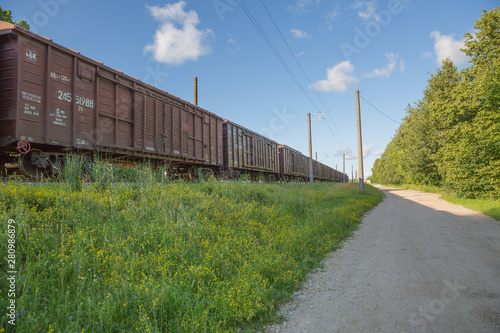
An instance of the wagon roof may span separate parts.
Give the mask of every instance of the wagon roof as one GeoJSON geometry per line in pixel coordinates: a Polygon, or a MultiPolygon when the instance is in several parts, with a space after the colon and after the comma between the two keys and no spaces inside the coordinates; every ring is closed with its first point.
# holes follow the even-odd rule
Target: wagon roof
{"type": "Polygon", "coordinates": [[[280,143],[279,148],[285,148],[289,150],[304,156],[307,157],[306,155],[299,151],[298,150],[286,145],[282,144],[281,145],[280,143]]]}
{"type": "Polygon", "coordinates": [[[257,136],[275,144],[278,145],[278,142],[275,141],[261,134],[247,128],[233,121],[227,119],[223,119],[225,123],[229,123],[233,125],[237,126],[242,129],[250,133],[255,136],[257,136]]]}

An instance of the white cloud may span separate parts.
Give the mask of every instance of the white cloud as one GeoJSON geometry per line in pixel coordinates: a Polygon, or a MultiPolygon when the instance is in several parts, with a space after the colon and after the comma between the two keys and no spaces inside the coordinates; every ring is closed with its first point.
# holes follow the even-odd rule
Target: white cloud
{"type": "Polygon", "coordinates": [[[322,1],[320,0],[297,0],[295,4],[296,5],[292,5],[288,6],[288,10],[293,11],[299,14],[302,14],[307,12],[311,10],[311,8],[314,4],[318,4],[322,1]]]}
{"type": "Polygon", "coordinates": [[[209,42],[214,35],[211,29],[199,30],[195,27],[200,23],[197,13],[193,10],[187,12],[183,10],[187,2],[183,1],[173,4],[168,4],[163,7],[153,6],[146,6],[155,20],[159,21],[161,24],[154,36],[154,43],[146,46],[143,51],[152,53],[156,61],[176,65],[181,64],[189,60],[196,60],[200,57],[210,52],[209,42]]]}
{"type": "Polygon", "coordinates": [[[433,53],[431,52],[421,52],[421,56],[424,58],[431,58],[433,57],[433,53]]]}
{"type": "Polygon", "coordinates": [[[383,150],[377,150],[373,152],[373,155],[376,156],[380,156],[384,153],[385,149],[383,150]]]}
{"type": "Polygon", "coordinates": [[[442,35],[437,31],[433,31],[430,36],[434,39],[434,49],[437,57],[435,61],[437,64],[441,65],[442,61],[448,57],[452,60],[455,65],[461,65],[467,63],[469,59],[460,49],[465,47],[464,43],[465,39],[457,40],[454,39],[453,35],[442,35]]]}
{"type": "Polygon", "coordinates": [[[331,30],[334,28],[334,24],[333,24],[337,19],[339,17],[340,13],[339,12],[338,5],[337,3],[337,7],[333,10],[327,13],[326,18],[328,26],[328,29],[331,30]]]}
{"type": "Polygon", "coordinates": [[[363,146],[363,158],[365,158],[372,153],[371,152],[371,151],[374,144],[372,143],[366,146],[363,146]]]}
{"type": "Polygon", "coordinates": [[[385,53],[386,59],[387,57],[388,62],[387,66],[381,69],[375,69],[369,73],[362,74],[364,75],[362,76],[366,78],[381,77],[389,77],[394,70],[394,69],[399,68],[402,72],[404,69],[404,63],[402,59],[400,58],[399,54],[389,53],[385,53]]]}
{"type": "Polygon", "coordinates": [[[376,7],[374,1],[363,1],[357,0],[353,3],[352,7],[355,9],[359,9],[358,12],[358,16],[364,20],[366,21],[371,20],[379,21],[380,18],[376,12],[376,7]]]}
{"type": "Polygon", "coordinates": [[[341,149],[342,150],[337,151],[337,156],[343,156],[344,153],[345,155],[346,160],[352,160],[357,159],[357,155],[353,154],[352,149],[346,146],[342,146],[341,149]]]}
{"type": "Polygon", "coordinates": [[[234,38],[230,37],[227,42],[228,45],[230,50],[232,53],[236,53],[240,51],[241,50],[238,43],[234,38]]]}
{"type": "MultiPolygon", "coordinates": [[[[337,156],[343,156],[344,153],[345,155],[345,159],[348,160],[354,160],[358,159],[358,155],[353,153],[350,147],[344,146],[342,146],[341,150],[337,151],[337,156]]],[[[363,146],[363,158],[365,158],[371,154],[371,151],[374,144],[372,142],[371,144],[363,146]]]]}
{"type": "Polygon", "coordinates": [[[307,52],[304,51],[299,52],[296,56],[297,57],[299,57],[305,54],[307,52]]]}
{"type": "Polygon", "coordinates": [[[320,91],[331,92],[345,92],[349,86],[357,83],[358,79],[352,74],[354,70],[354,66],[348,61],[344,61],[332,67],[327,69],[327,80],[320,80],[312,84],[313,88],[320,91]]]}
{"type": "Polygon", "coordinates": [[[307,32],[301,30],[295,29],[290,29],[291,32],[295,39],[296,38],[311,38],[311,34],[310,36],[307,32]]]}

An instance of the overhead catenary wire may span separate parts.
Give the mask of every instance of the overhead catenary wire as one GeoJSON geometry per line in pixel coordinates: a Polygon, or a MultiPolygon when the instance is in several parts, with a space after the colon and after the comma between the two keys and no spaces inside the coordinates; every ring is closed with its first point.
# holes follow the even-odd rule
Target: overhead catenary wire
{"type": "Polygon", "coordinates": [[[369,102],[360,94],[360,96],[366,103],[372,107],[377,111],[389,119],[398,124],[401,125],[401,123],[395,120],[381,111],[379,109],[369,102]]]}
{"type": "Polygon", "coordinates": [[[264,40],[271,49],[280,62],[299,88],[306,97],[317,111],[320,112],[320,110],[316,104],[312,99],[300,82],[286,63],[280,54],[266,34],[246,6],[243,1],[238,1],[238,3],[259,33],[264,40]]]}
{"type": "MultiPolygon", "coordinates": [[[[309,85],[313,90],[326,111],[328,108],[321,97],[318,93],[299,61],[286,40],[286,39],[279,28],[271,14],[262,0],[260,0],[261,3],[276,29],[281,37],[287,48],[305,77],[309,84],[309,85]]],[[[342,140],[342,138],[333,118],[329,112],[331,121],[340,137],[342,140]]],[[[327,124],[335,139],[336,139],[340,146],[342,145],[334,133],[328,123],[327,124]]]]}
{"type": "MultiPolygon", "coordinates": [[[[280,62],[302,92],[312,105],[317,112],[322,113],[309,94],[300,82],[267,35],[257,21],[250,11],[242,1],[238,1],[242,9],[267,44],[271,49],[280,62]]],[[[314,87],[311,81],[295,55],[269,11],[262,0],[260,1],[288,49],[295,61],[318,98],[325,109],[328,109],[324,102],[314,87]]],[[[340,146],[343,146],[328,123],[327,124],[328,128],[340,146]]],[[[340,132],[338,129],[332,116],[330,115],[332,124],[341,138],[340,132]]]]}

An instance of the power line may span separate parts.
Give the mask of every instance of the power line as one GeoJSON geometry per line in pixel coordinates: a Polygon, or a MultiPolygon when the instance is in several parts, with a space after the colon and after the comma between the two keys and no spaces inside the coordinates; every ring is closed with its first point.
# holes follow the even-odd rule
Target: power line
{"type": "MultiPolygon", "coordinates": [[[[342,145],[337,137],[334,133],[327,121],[326,121],[325,122],[329,129],[332,134],[336,140],[339,144],[340,147],[344,146],[342,145]]],[[[325,119],[326,120],[326,117],[325,119]]]]}
{"type": "Polygon", "coordinates": [[[238,2],[245,13],[265,41],[271,49],[280,62],[302,92],[318,112],[321,112],[317,106],[306,91],[297,78],[293,73],[290,68],[286,63],[265,33],[251,13],[246,6],[243,1],[238,1],[238,2]]]}
{"type": "Polygon", "coordinates": [[[401,125],[401,123],[395,120],[384,113],[377,108],[366,100],[362,95],[360,95],[363,100],[368,104],[371,106],[380,113],[389,119],[395,122],[400,125],[401,125]]]}
{"type": "MultiPolygon", "coordinates": [[[[283,41],[287,47],[290,53],[293,57],[298,66],[307,80],[310,86],[313,90],[323,106],[327,110],[329,109],[328,108],[320,96],[303,68],[295,55],[292,50],[281,31],[277,25],[271,14],[267,8],[262,0],[260,0],[261,3],[274,25],[276,29],[279,33],[283,41]]],[[[340,133],[337,128],[332,116],[330,114],[331,120],[340,137],[340,133]]],[[[340,143],[332,130],[332,133],[339,144],[341,144],[340,143]]]]}
{"type": "Polygon", "coordinates": [[[340,140],[342,141],[341,147],[343,146],[347,146],[342,138],[342,135],[341,137],[340,132],[336,126],[335,122],[334,122],[333,118],[329,112],[329,114],[331,119],[332,125],[333,123],[335,130],[336,128],[337,133],[339,133],[340,140]]]}

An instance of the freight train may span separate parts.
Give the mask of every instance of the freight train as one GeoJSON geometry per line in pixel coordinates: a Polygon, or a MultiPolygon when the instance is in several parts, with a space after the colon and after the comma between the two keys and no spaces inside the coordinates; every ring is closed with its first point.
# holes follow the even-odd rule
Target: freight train
{"type": "MultiPolygon", "coordinates": [[[[69,154],[83,154],[91,157],[97,152],[122,163],[139,163],[145,160],[175,168],[176,172],[191,175],[201,172],[225,175],[234,179],[242,174],[283,180],[308,178],[309,172],[308,158],[299,152],[200,107],[85,56],[76,51],[57,44],[47,38],[0,20],[0,165],[4,172],[16,167],[25,175],[32,178],[57,172],[69,154]]],[[[314,179],[340,182],[347,180],[347,175],[313,160],[314,179]]]]}

